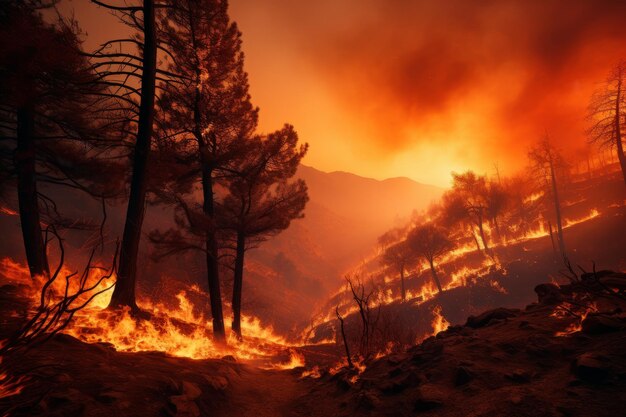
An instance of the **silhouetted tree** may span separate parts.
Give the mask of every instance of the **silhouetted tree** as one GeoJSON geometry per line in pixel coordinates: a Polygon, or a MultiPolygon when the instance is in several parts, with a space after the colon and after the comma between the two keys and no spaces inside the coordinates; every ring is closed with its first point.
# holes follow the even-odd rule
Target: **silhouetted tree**
{"type": "Polygon", "coordinates": [[[301,160],[306,153],[308,145],[298,146],[298,136],[292,126],[286,125],[282,130],[273,133],[264,138],[256,137],[249,140],[249,149],[246,160],[239,168],[238,174],[230,178],[227,183],[228,193],[220,207],[219,222],[223,224],[225,229],[233,233],[235,254],[233,294],[232,301],[233,317],[232,330],[241,338],[241,312],[244,260],[246,250],[257,247],[261,242],[287,228],[292,220],[303,216],[303,211],[308,198],[306,185],[303,180],[289,181],[295,174],[301,160]]]}
{"type": "Polygon", "coordinates": [[[425,223],[414,228],[409,234],[407,238],[407,245],[412,250],[427,261],[430,267],[432,277],[440,293],[442,292],[442,287],[436,271],[435,263],[438,258],[453,248],[453,243],[448,237],[445,230],[431,223],[425,223]]]}
{"type": "Polygon", "coordinates": [[[62,217],[53,198],[45,194],[39,185],[43,183],[64,186],[83,191],[95,197],[104,198],[117,194],[120,180],[120,165],[102,156],[107,153],[112,126],[108,119],[117,112],[117,103],[102,96],[107,88],[101,84],[88,59],[82,54],[78,28],[74,22],[59,20],[53,23],[46,23],[38,11],[55,2],[15,1],[2,4],[0,11],[0,129],[2,136],[0,143],[0,170],[4,180],[16,179],[19,213],[27,260],[31,275],[49,275],[42,222],[68,227],[74,222],[62,217]],[[101,175],[103,170],[111,170],[110,176],[106,179],[101,175]]]}
{"type": "Polygon", "coordinates": [[[153,136],[157,82],[163,73],[157,67],[157,51],[160,47],[157,37],[156,14],[155,0],[142,0],[132,5],[90,0],[94,3],[116,13],[121,21],[136,31],[136,36],[126,39],[116,39],[108,41],[94,53],[89,55],[96,61],[93,67],[99,69],[101,82],[115,89],[112,95],[126,104],[131,115],[128,118],[129,125],[127,133],[135,139],[132,147],[130,189],[125,223],[121,245],[117,280],[110,302],[110,308],[129,307],[134,311],[138,311],[135,294],[137,267],[137,259],[144,217],[148,180],[148,162],[153,136]],[[127,51],[126,45],[136,46],[139,52],[127,51]],[[116,45],[120,45],[118,50],[111,50],[116,45]]]}
{"type": "MultiPolygon", "coordinates": [[[[180,75],[180,82],[167,84],[160,101],[160,108],[164,114],[163,134],[178,164],[186,168],[185,172],[165,187],[171,194],[180,196],[169,201],[181,205],[183,194],[193,194],[195,183],[201,182],[202,227],[191,234],[201,231],[204,236],[203,242],[192,244],[205,253],[214,335],[219,340],[225,339],[219,266],[219,249],[216,207],[219,199],[216,191],[217,183],[225,177],[235,175],[248,149],[247,140],[256,128],[258,110],[252,106],[248,92],[248,79],[243,67],[244,57],[241,51],[241,35],[235,23],[229,20],[226,0],[184,0],[172,3],[165,13],[161,22],[164,42],[171,51],[169,71],[180,75]]],[[[184,247],[184,235],[171,230],[166,234],[152,233],[153,241],[172,246],[184,247]]],[[[183,211],[188,220],[193,204],[185,203],[183,211]]],[[[189,227],[194,220],[186,222],[189,227]]]]}
{"type": "Polygon", "coordinates": [[[626,62],[620,62],[611,71],[602,89],[596,92],[592,97],[588,110],[590,122],[590,126],[588,130],[589,140],[603,148],[615,149],[619,161],[625,184],[626,184],[626,159],[622,137],[624,133],[624,125],[626,118],[626,111],[625,107],[626,101],[624,91],[626,79],[626,62]]]}
{"type": "Polygon", "coordinates": [[[524,176],[518,175],[504,181],[506,192],[509,197],[507,224],[510,229],[515,233],[522,236],[527,236],[533,228],[539,217],[539,208],[540,198],[532,195],[533,188],[531,179],[524,176]]]}
{"type": "Polygon", "coordinates": [[[406,241],[403,240],[390,246],[388,246],[384,252],[381,260],[384,265],[394,268],[399,273],[401,286],[401,297],[402,301],[406,301],[405,272],[408,266],[416,261],[417,257],[415,252],[408,247],[406,241]]]}
{"type": "Polygon", "coordinates": [[[547,134],[540,140],[538,144],[529,151],[528,157],[539,176],[541,181],[546,183],[545,195],[552,197],[556,220],[559,248],[563,259],[567,258],[564,241],[560,200],[557,179],[557,170],[561,170],[565,168],[565,163],[557,150],[551,144],[547,134]]]}
{"type": "Polygon", "coordinates": [[[462,174],[453,173],[453,192],[457,194],[460,198],[466,211],[468,216],[478,229],[481,240],[486,251],[489,252],[490,250],[487,238],[484,229],[484,225],[487,208],[487,185],[485,177],[477,175],[473,171],[468,171],[462,174]]]}
{"type": "Polygon", "coordinates": [[[486,216],[488,216],[491,226],[495,229],[499,239],[503,238],[499,220],[506,210],[509,202],[509,196],[500,182],[488,181],[485,188],[486,216]]]}

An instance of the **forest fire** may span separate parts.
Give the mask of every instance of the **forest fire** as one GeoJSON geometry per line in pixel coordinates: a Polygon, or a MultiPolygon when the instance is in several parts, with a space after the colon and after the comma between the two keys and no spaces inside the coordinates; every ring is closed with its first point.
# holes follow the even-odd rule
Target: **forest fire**
{"type": "MultiPolygon", "coordinates": [[[[213,339],[210,321],[202,314],[194,314],[194,306],[187,292],[200,292],[199,288],[193,286],[176,294],[177,305],[169,307],[160,302],[154,302],[148,299],[139,301],[140,307],[151,315],[149,319],[140,319],[133,316],[127,307],[120,312],[108,310],[111,292],[106,289],[112,284],[103,281],[90,294],[84,294],[85,299],[103,290],[107,290],[94,297],[87,306],[76,313],[72,322],[62,331],[87,343],[106,343],[112,345],[116,350],[125,352],[156,351],[164,352],[170,355],[196,359],[219,358],[230,355],[240,360],[256,361],[269,369],[288,369],[304,365],[304,358],[294,350],[290,349],[291,345],[283,337],[276,335],[271,327],[263,326],[258,318],[242,314],[241,327],[245,338],[239,340],[232,332],[226,345],[217,343],[213,339]],[[282,363],[273,363],[272,359],[285,350],[289,352],[289,361],[282,363]]],[[[30,299],[35,306],[41,296],[40,289],[45,281],[33,281],[26,267],[7,258],[0,260],[0,277],[3,284],[20,284],[22,295],[30,299]]],[[[52,297],[61,297],[65,291],[64,282],[58,279],[53,285],[52,297]]],[[[96,268],[91,271],[90,282],[97,281],[102,272],[96,268]]],[[[65,276],[72,275],[68,269],[64,268],[60,275],[65,276]]]]}
{"type": "Polygon", "coordinates": [[[433,310],[434,318],[432,323],[433,329],[433,336],[435,336],[439,333],[446,330],[450,325],[450,324],[445,318],[442,314],[441,306],[436,306],[433,310]]]}
{"type": "Polygon", "coordinates": [[[265,417],[442,416],[617,415],[625,409],[626,363],[626,193],[626,61],[624,57],[626,3],[604,0],[528,2],[507,0],[476,5],[466,1],[320,2],[217,0],[0,0],[0,416],[265,417]]]}

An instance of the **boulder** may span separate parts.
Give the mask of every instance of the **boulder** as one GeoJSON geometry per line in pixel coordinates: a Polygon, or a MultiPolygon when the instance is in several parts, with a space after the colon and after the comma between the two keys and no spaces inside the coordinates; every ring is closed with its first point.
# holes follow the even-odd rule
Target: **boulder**
{"type": "Polygon", "coordinates": [[[590,352],[587,352],[577,357],[572,366],[572,370],[577,377],[588,382],[601,382],[609,376],[610,372],[610,364],[607,359],[603,357],[590,352]]]}
{"type": "Polygon", "coordinates": [[[539,303],[545,305],[553,305],[560,304],[563,300],[563,296],[558,286],[554,284],[549,283],[546,283],[535,286],[534,290],[537,294],[539,303]]]}
{"type": "Polygon", "coordinates": [[[478,328],[485,327],[491,324],[492,321],[497,320],[501,320],[517,316],[520,310],[514,309],[500,308],[496,308],[496,309],[485,312],[477,316],[470,316],[467,320],[465,326],[473,328],[478,328]]]}

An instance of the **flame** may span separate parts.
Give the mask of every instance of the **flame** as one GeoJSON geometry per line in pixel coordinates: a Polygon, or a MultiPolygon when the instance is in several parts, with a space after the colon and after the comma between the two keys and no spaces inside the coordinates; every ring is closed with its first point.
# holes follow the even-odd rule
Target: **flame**
{"type": "Polygon", "coordinates": [[[289,349],[290,357],[288,362],[271,364],[268,366],[262,368],[267,369],[274,369],[281,370],[292,369],[298,367],[305,367],[305,359],[303,355],[293,349],[289,349]]]}
{"type": "Polygon", "coordinates": [[[28,378],[21,376],[17,377],[11,376],[2,368],[2,357],[0,357],[0,399],[20,394],[24,387],[25,382],[27,382],[28,378]]]}
{"type": "Polygon", "coordinates": [[[434,316],[433,320],[431,324],[433,328],[433,336],[435,336],[439,333],[446,330],[450,325],[450,324],[445,318],[442,314],[442,308],[438,304],[433,310],[434,316]]]}
{"type": "Polygon", "coordinates": [[[567,327],[562,331],[556,332],[555,335],[559,337],[568,336],[581,331],[582,329],[582,323],[590,313],[598,311],[596,304],[592,303],[586,306],[576,306],[566,302],[565,302],[558,306],[557,306],[551,314],[552,317],[561,318],[570,318],[574,315],[575,320],[567,325],[567,327]]]}
{"type": "Polygon", "coordinates": [[[2,214],[14,216],[18,215],[19,214],[15,211],[5,206],[1,206],[0,204],[0,213],[2,214]]]}
{"type": "MultiPolygon", "coordinates": [[[[163,302],[154,302],[145,298],[138,299],[138,304],[142,310],[149,312],[151,316],[150,320],[138,319],[131,315],[129,310],[115,311],[107,310],[111,295],[110,290],[95,297],[86,307],[75,314],[72,322],[62,331],[86,343],[108,343],[119,351],[133,352],[142,351],[161,351],[173,356],[189,357],[195,359],[218,358],[230,355],[240,360],[265,361],[271,369],[287,369],[304,365],[304,358],[294,350],[290,350],[290,360],[285,363],[273,364],[272,359],[286,349],[293,347],[283,336],[277,335],[272,327],[263,325],[259,318],[243,314],[241,318],[241,328],[245,338],[239,341],[231,331],[227,347],[212,340],[212,321],[197,309],[190,296],[207,296],[196,286],[192,286],[178,292],[174,298],[176,302],[170,306],[163,302]]],[[[31,299],[33,306],[39,304],[44,277],[31,278],[27,267],[7,257],[0,261],[0,282],[23,284],[23,295],[31,299]]],[[[69,269],[63,268],[58,278],[51,287],[51,299],[63,296],[65,289],[65,276],[71,273],[69,269]]],[[[101,268],[93,268],[89,271],[87,283],[94,283],[106,272],[101,268]]],[[[110,287],[111,282],[102,282],[93,292],[110,287]]],[[[77,280],[70,280],[70,287],[77,285],[77,280]]],[[[87,300],[92,293],[84,295],[87,300]]]]}
{"type": "Polygon", "coordinates": [[[301,379],[309,377],[310,378],[317,379],[321,377],[321,373],[318,366],[315,366],[309,370],[307,370],[303,371],[301,375],[301,379]]]}
{"type": "Polygon", "coordinates": [[[580,218],[568,220],[565,221],[564,228],[570,227],[577,224],[582,223],[597,217],[601,214],[600,213],[596,208],[592,209],[588,215],[580,218]]]}

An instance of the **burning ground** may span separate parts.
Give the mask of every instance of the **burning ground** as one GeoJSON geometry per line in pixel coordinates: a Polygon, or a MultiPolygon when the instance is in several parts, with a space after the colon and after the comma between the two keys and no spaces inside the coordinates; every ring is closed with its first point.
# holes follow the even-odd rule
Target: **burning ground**
{"type": "MultiPolygon", "coordinates": [[[[622,394],[626,384],[626,360],[623,349],[626,338],[625,301],[626,278],[623,274],[603,273],[583,275],[577,283],[558,287],[549,283],[535,288],[540,300],[522,310],[498,308],[468,319],[465,325],[452,326],[403,353],[375,358],[354,368],[299,367],[289,370],[265,370],[231,357],[197,360],[153,352],[119,352],[107,343],[87,344],[62,333],[45,344],[31,349],[22,355],[5,358],[0,405],[4,414],[19,416],[49,415],[68,416],[153,415],[190,416],[211,415],[264,416],[391,415],[396,416],[422,414],[428,415],[605,416],[619,415],[625,404],[622,394]]],[[[6,286],[2,288],[3,316],[20,307],[20,300],[6,286]]]]}
{"type": "MultiPolygon", "coordinates": [[[[57,334],[44,344],[5,354],[2,364],[0,408],[6,415],[175,415],[182,416],[221,415],[263,416],[372,415],[413,415],[418,412],[442,415],[481,415],[553,415],[614,415],[623,405],[617,399],[626,379],[623,349],[624,331],[623,275],[600,274],[602,279],[612,278],[610,293],[591,291],[584,282],[596,283],[598,277],[592,274],[570,286],[571,270],[565,275],[555,273],[563,267],[555,259],[548,231],[538,229],[524,238],[494,246],[494,256],[486,256],[470,245],[453,251],[440,266],[443,293],[438,293],[426,271],[418,269],[407,275],[407,301],[401,301],[398,277],[381,275],[385,290],[376,293],[369,306],[376,321],[369,352],[358,352],[363,329],[354,294],[343,289],[327,301],[323,315],[292,333],[279,332],[252,315],[242,315],[243,341],[231,336],[226,346],[213,341],[206,293],[196,286],[168,279],[168,285],[150,296],[142,295],[137,302],[147,314],[140,317],[108,310],[110,280],[105,265],[92,265],[82,276],[95,285],[91,293],[100,293],[57,334]],[[354,367],[348,367],[335,306],[344,320],[347,340],[353,351],[354,367]],[[554,283],[538,287],[540,302],[519,310],[534,298],[533,287],[549,280],[554,283]]],[[[623,267],[624,225],[623,205],[615,197],[601,198],[616,178],[577,182],[565,219],[565,236],[576,259],[623,267]]],[[[40,302],[42,282],[33,281],[26,266],[7,258],[0,263],[2,339],[9,339],[40,302]]],[[[65,291],[63,279],[56,281],[47,293],[53,302],[65,291]]],[[[74,270],[63,265],[58,276],[70,276],[74,270]]],[[[374,258],[369,265],[375,272],[379,262],[374,258]]],[[[358,296],[360,283],[353,281],[358,296]]]]}

